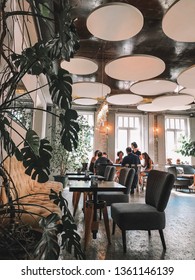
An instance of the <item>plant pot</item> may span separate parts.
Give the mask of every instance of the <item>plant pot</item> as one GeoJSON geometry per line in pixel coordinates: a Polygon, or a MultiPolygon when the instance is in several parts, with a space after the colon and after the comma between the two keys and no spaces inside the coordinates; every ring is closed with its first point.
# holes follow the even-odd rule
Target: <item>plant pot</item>
{"type": "Polygon", "coordinates": [[[63,184],[63,188],[65,188],[67,186],[68,180],[68,176],[66,175],[55,175],[53,176],[55,181],[60,182],[63,184]]]}

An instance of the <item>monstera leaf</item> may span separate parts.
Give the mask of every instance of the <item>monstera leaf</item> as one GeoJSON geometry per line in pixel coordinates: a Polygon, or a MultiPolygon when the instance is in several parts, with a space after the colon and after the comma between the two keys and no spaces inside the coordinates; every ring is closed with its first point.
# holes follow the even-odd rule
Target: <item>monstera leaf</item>
{"type": "Polygon", "coordinates": [[[39,140],[39,138],[36,134],[36,133],[31,131],[28,133],[27,140],[29,140],[25,142],[24,146],[21,150],[23,157],[23,164],[26,169],[25,172],[28,175],[34,180],[36,180],[41,183],[48,181],[50,172],[49,170],[50,166],[50,162],[52,149],[50,145],[48,140],[44,139],[39,140]],[[31,139],[29,135],[30,134],[32,135],[31,139]]]}
{"type": "Polygon", "coordinates": [[[61,114],[59,119],[62,125],[61,136],[61,142],[64,147],[67,151],[72,151],[74,147],[74,149],[76,149],[78,144],[78,139],[79,125],[77,121],[78,115],[76,111],[72,109],[68,109],[67,111],[66,109],[65,115],[61,114]]]}
{"type": "Polygon", "coordinates": [[[53,67],[52,62],[53,61],[47,54],[48,51],[46,47],[42,42],[38,42],[32,47],[24,49],[21,54],[15,54],[17,53],[12,54],[12,60],[17,68],[24,73],[26,73],[34,75],[39,75],[42,73],[48,73],[52,68],[53,67]]]}
{"type": "Polygon", "coordinates": [[[43,232],[41,240],[38,243],[34,251],[33,255],[35,259],[44,260],[57,260],[59,255],[60,249],[58,242],[57,234],[59,225],[58,224],[60,217],[55,213],[51,214],[45,218],[45,217],[42,218],[39,223],[42,228],[43,228],[43,232]]]}
{"type": "Polygon", "coordinates": [[[72,85],[72,80],[69,74],[69,72],[63,69],[59,69],[58,74],[56,75],[52,75],[48,78],[50,81],[50,86],[49,88],[52,100],[53,100],[54,104],[58,105],[58,107],[64,109],[68,109],[71,107],[72,97],[72,88],[71,83],[72,85]]]}
{"type": "Polygon", "coordinates": [[[21,160],[21,154],[18,148],[15,144],[10,135],[9,130],[8,132],[7,127],[10,127],[10,123],[8,119],[5,117],[1,115],[0,116],[0,141],[2,145],[2,146],[9,156],[11,156],[15,154],[18,160],[21,160]]]}

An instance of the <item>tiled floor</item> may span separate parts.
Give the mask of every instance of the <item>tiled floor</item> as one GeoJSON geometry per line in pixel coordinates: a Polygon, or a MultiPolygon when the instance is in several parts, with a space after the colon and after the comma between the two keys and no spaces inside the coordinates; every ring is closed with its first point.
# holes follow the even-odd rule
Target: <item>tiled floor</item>
{"type": "MultiPolygon", "coordinates": [[[[138,260],[138,259],[143,260],[195,260],[195,193],[181,192],[173,190],[166,210],[166,227],[164,232],[167,248],[166,252],[163,252],[162,246],[158,231],[152,231],[151,239],[146,231],[127,231],[127,253],[123,253],[121,233],[119,229],[117,228],[114,236],[112,236],[112,244],[108,246],[103,220],[100,221],[99,229],[97,239],[91,239],[90,243],[86,251],[86,259],[91,260],[138,260]]],[[[82,198],[75,217],[75,220],[78,226],[78,232],[80,233],[82,245],[83,247],[84,225],[82,206],[82,198]]],[[[144,192],[139,194],[137,193],[130,197],[130,203],[140,202],[144,202],[144,192]]],[[[68,200],[70,209],[72,212],[72,193],[70,193],[68,189],[65,189],[64,194],[68,200]]],[[[70,259],[71,257],[65,255],[62,259],[70,259]]],[[[110,230],[112,227],[112,222],[110,218],[110,230]]],[[[108,209],[109,214],[110,216],[110,209],[108,209]]]]}

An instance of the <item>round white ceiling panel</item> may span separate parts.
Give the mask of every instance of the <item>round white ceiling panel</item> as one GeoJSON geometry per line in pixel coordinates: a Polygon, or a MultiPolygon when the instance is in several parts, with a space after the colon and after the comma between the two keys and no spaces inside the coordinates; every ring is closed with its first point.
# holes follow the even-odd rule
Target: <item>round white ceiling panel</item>
{"type": "Polygon", "coordinates": [[[61,68],[65,69],[66,70],[70,72],[68,73],[79,75],[86,75],[91,74],[97,71],[98,69],[98,65],[92,60],[87,58],[79,57],[74,57],[76,58],[71,58],[69,62],[64,60],[64,61],[61,62],[61,68]]]}
{"type": "Polygon", "coordinates": [[[86,23],[88,29],[91,34],[98,38],[109,41],[116,41],[125,40],[130,38],[136,35],[142,28],[144,23],[144,19],[142,13],[138,9],[133,6],[126,3],[112,2],[114,3],[110,3],[97,7],[88,17],[86,23]]]}
{"type": "Polygon", "coordinates": [[[195,89],[195,65],[192,66],[185,70],[178,76],[177,80],[178,84],[186,88],[188,88],[195,89]]]}
{"type": "Polygon", "coordinates": [[[195,31],[194,33],[195,27],[195,1],[193,0],[179,0],[181,1],[176,1],[176,3],[170,7],[166,14],[164,16],[162,22],[162,28],[165,34],[172,39],[176,41],[183,42],[195,42],[195,31]]]}
{"type": "Polygon", "coordinates": [[[144,96],[155,96],[161,94],[170,92],[174,92],[175,89],[176,91],[177,85],[177,84],[173,82],[166,80],[159,80],[155,79],[157,80],[151,80],[143,81],[135,83],[130,87],[130,91],[137,94],[144,96]]]}
{"type": "Polygon", "coordinates": [[[184,106],[179,106],[170,108],[169,110],[178,111],[183,111],[187,110],[191,108],[191,105],[182,105],[184,106]]]}
{"type": "Polygon", "coordinates": [[[73,102],[78,105],[89,105],[87,106],[91,105],[95,105],[99,102],[97,100],[90,98],[76,98],[78,99],[74,99],[73,102]]]}
{"type": "Polygon", "coordinates": [[[115,95],[114,95],[107,97],[107,102],[108,102],[115,105],[131,105],[136,104],[142,101],[144,99],[140,96],[139,96],[132,94],[117,94],[115,95]]]}
{"type": "Polygon", "coordinates": [[[179,93],[187,94],[192,95],[195,99],[195,89],[191,89],[185,88],[186,89],[182,89],[179,93]]]}
{"type": "Polygon", "coordinates": [[[72,86],[72,94],[74,98],[77,97],[97,98],[103,98],[108,94],[112,91],[111,90],[110,87],[106,85],[101,83],[87,82],[80,82],[78,83],[74,83],[72,86]]]}
{"type": "Polygon", "coordinates": [[[155,106],[158,106],[165,109],[170,109],[174,107],[180,106],[187,105],[193,102],[194,100],[193,96],[185,94],[175,94],[173,95],[168,95],[155,98],[152,102],[155,106]]]}
{"type": "Polygon", "coordinates": [[[162,108],[151,103],[144,103],[146,104],[141,104],[137,106],[137,109],[141,111],[148,112],[155,112],[164,111],[164,108],[162,108]]]}
{"type": "Polygon", "coordinates": [[[159,58],[154,56],[146,55],[132,55],[134,56],[129,56],[121,57],[110,62],[106,64],[105,69],[106,74],[111,77],[115,79],[128,81],[129,80],[134,81],[150,79],[155,77],[161,74],[165,69],[165,63],[159,58]]]}

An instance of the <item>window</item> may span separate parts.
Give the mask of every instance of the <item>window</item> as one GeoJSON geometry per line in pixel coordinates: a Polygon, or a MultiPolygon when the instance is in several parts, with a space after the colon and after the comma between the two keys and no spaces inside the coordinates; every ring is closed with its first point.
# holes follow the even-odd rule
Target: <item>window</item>
{"type": "Polygon", "coordinates": [[[175,151],[179,148],[181,137],[181,136],[185,136],[184,135],[188,137],[189,133],[189,128],[188,117],[167,117],[169,116],[165,117],[165,128],[166,154],[166,158],[172,158],[172,162],[175,163],[178,158],[183,162],[188,164],[190,160],[189,157],[185,157],[175,151]]]}
{"type": "Polygon", "coordinates": [[[141,115],[128,115],[124,114],[122,115],[116,115],[116,146],[115,153],[116,155],[117,151],[122,150],[125,155],[127,146],[130,146],[132,142],[136,142],[141,149],[143,142],[142,128],[143,126],[143,120],[141,115]]]}

